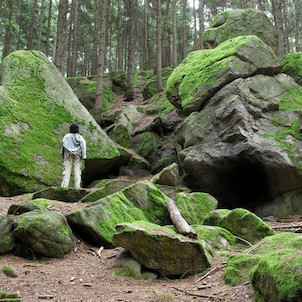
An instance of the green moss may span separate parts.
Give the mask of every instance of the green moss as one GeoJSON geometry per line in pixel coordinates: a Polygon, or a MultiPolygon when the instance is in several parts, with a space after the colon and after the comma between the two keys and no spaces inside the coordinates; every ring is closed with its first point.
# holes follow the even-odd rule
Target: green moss
{"type": "Polygon", "coordinates": [[[283,72],[289,75],[294,78],[297,83],[300,84],[302,83],[302,52],[297,52],[293,53],[290,53],[283,56],[283,62],[284,66],[282,70],[282,72],[283,72]]]}
{"type": "Polygon", "coordinates": [[[256,295],[256,301],[262,301],[269,291],[270,294],[270,299],[273,301],[297,301],[294,296],[296,291],[301,288],[302,278],[301,272],[302,262],[302,252],[296,250],[286,249],[284,250],[278,251],[264,255],[257,266],[252,271],[251,275],[256,295]]]}
{"type": "Polygon", "coordinates": [[[161,111],[161,115],[166,115],[174,110],[175,108],[169,101],[166,95],[166,92],[161,92],[163,93],[158,93],[149,98],[146,103],[148,104],[152,104],[157,105],[162,107],[164,109],[161,111]]]}
{"type": "Polygon", "coordinates": [[[26,216],[20,215],[18,220],[17,225],[15,229],[16,231],[21,229],[25,227],[25,226],[28,228],[35,228],[44,221],[42,215],[38,215],[32,216],[34,215],[26,216]]]}
{"type": "Polygon", "coordinates": [[[167,94],[181,99],[181,106],[184,108],[191,104],[196,98],[198,92],[198,88],[214,82],[216,77],[220,71],[227,67],[234,58],[235,55],[239,48],[247,44],[251,39],[260,40],[257,36],[240,36],[233,39],[231,39],[221,44],[212,50],[205,50],[193,51],[173,71],[167,82],[167,94]]]}
{"type": "Polygon", "coordinates": [[[0,242],[2,241],[4,243],[8,245],[12,243],[12,239],[10,235],[8,234],[5,235],[1,237],[0,242]]]}
{"type": "Polygon", "coordinates": [[[263,257],[259,255],[243,254],[238,254],[230,257],[227,263],[227,267],[224,272],[224,279],[227,284],[236,285],[242,284],[249,281],[251,271],[258,263],[261,259],[263,257]]]}
{"type": "Polygon", "coordinates": [[[190,224],[202,224],[206,216],[212,211],[216,209],[218,203],[216,199],[209,194],[197,192],[189,194],[183,193],[178,193],[176,196],[176,204],[180,210],[185,220],[190,224]]]}
{"type": "Polygon", "coordinates": [[[16,276],[15,272],[13,268],[9,266],[4,266],[2,270],[3,273],[8,277],[16,277],[16,276]]]}
{"type": "Polygon", "coordinates": [[[62,225],[60,229],[60,233],[64,235],[65,236],[70,236],[70,229],[68,225],[62,225]]]}
{"type": "Polygon", "coordinates": [[[220,226],[225,228],[235,235],[253,243],[262,239],[267,236],[276,235],[273,229],[261,219],[257,216],[251,212],[245,209],[238,208],[233,210],[227,215],[223,219],[222,223],[220,226]]]}
{"type": "Polygon", "coordinates": [[[157,137],[152,133],[148,132],[144,132],[135,136],[135,148],[138,153],[143,156],[146,157],[151,154],[154,150],[154,149],[158,147],[157,137]]]}
{"type": "Polygon", "coordinates": [[[131,147],[131,135],[129,131],[128,127],[125,126],[121,124],[117,124],[114,128],[109,134],[109,137],[117,143],[124,147],[129,148],[131,147]]]}
{"type": "Polygon", "coordinates": [[[280,110],[293,111],[297,111],[302,109],[302,87],[297,85],[295,86],[291,86],[288,90],[287,92],[278,103],[279,103],[279,106],[280,110]]]}

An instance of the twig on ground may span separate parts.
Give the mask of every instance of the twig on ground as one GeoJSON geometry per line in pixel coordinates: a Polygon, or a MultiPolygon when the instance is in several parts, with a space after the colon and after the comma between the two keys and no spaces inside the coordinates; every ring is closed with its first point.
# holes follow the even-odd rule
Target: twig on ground
{"type": "Polygon", "coordinates": [[[225,263],[220,264],[222,265],[218,265],[214,267],[214,268],[209,271],[204,275],[198,279],[193,282],[196,283],[197,283],[204,279],[217,270],[222,268],[226,267],[227,264],[225,263]]]}
{"type": "Polygon", "coordinates": [[[198,297],[206,298],[217,299],[221,301],[226,301],[226,299],[221,297],[211,295],[207,295],[203,294],[204,295],[191,293],[189,292],[175,287],[171,287],[176,290],[184,293],[191,296],[198,297]]]}
{"type": "Polygon", "coordinates": [[[260,242],[257,244],[252,247],[254,248],[252,248],[246,252],[245,253],[245,254],[249,254],[253,252],[255,250],[262,245],[267,242],[266,240],[261,242],[260,242]]]}
{"type": "Polygon", "coordinates": [[[234,237],[240,241],[241,241],[251,246],[253,246],[253,244],[252,244],[248,241],[240,237],[234,235],[234,237]]]}

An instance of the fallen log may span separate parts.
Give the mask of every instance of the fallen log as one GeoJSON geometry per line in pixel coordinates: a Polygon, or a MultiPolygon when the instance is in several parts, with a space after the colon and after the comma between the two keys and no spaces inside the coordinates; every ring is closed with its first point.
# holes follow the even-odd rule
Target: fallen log
{"type": "Polygon", "coordinates": [[[197,235],[195,231],[191,228],[187,222],[182,216],[176,204],[173,199],[169,199],[167,203],[167,209],[169,213],[170,217],[172,221],[179,233],[183,235],[193,239],[197,239],[197,235]]]}

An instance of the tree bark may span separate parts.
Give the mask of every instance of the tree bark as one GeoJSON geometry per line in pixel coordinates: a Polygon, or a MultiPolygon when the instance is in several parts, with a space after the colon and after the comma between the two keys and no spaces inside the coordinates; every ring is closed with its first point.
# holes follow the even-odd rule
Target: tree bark
{"type": "Polygon", "coordinates": [[[47,25],[46,38],[45,53],[47,57],[50,55],[50,39],[51,25],[52,9],[52,0],[49,0],[48,13],[47,25]]]}
{"type": "Polygon", "coordinates": [[[54,63],[61,73],[63,73],[63,63],[65,51],[64,40],[67,20],[68,6],[68,0],[60,0],[59,5],[59,10],[57,23],[57,27],[56,44],[54,58],[54,63]]]}
{"type": "MultiPolygon", "coordinates": [[[[123,34],[123,17],[122,0],[118,0],[118,10],[117,29],[117,66],[118,70],[123,70],[124,63],[123,56],[124,43],[123,34]]],[[[144,1],[147,2],[147,1],[148,0],[144,1]]]]}
{"type": "Polygon", "coordinates": [[[301,9],[302,9],[301,5],[300,0],[295,0],[294,5],[294,28],[295,46],[295,50],[296,52],[300,52],[301,51],[301,47],[300,36],[301,38],[300,31],[300,25],[302,20],[301,13],[301,9]]]}
{"type": "Polygon", "coordinates": [[[178,59],[177,53],[178,55],[177,48],[177,0],[173,0],[172,7],[172,66],[175,67],[178,65],[178,62],[177,57],[178,59]]]}
{"type": "Polygon", "coordinates": [[[2,54],[2,59],[6,57],[11,51],[11,45],[12,31],[12,27],[11,22],[12,24],[13,6],[13,2],[9,0],[7,0],[8,14],[8,18],[7,23],[5,27],[4,42],[2,54]]]}
{"type": "Polygon", "coordinates": [[[176,228],[179,232],[181,234],[194,239],[197,239],[197,235],[195,231],[193,230],[182,216],[175,202],[171,199],[170,198],[167,202],[167,209],[169,213],[171,219],[176,228]]]}
{"type": "Polygon", "coordinates": [[[199,0],[199,49],[204,49],[204,37],[203,39],[205,27],[204,24],[204,0],[199,0]]]}
{"type": "Polygon", "coordinates": [[[69,35],[68,55],[67,68],[67,76],[70,77],[75,77],[76,75],[77,50],[77,46],[78,26],[78,0],[73,0],[72,3],[70,16],[69,35]]]}
{"type": "Polygon", "coordinates": [[[187,17],[187,0],[183,0],[182,11],[182,59],[184,59],[186,57],[187,53],[187,17]]]}
{"type": "Polygon", "coordinates": [[[282,55],[286,52],[284,40],[285,42],[284,31],[284,22],[282,10],[282,0],[271,0],[272,6],[272,12],[274,17],[275,25],[277,29],[278,37],[278,50],[277,55],[281,56],[282,55]]]}
{"type": "Polygon", "coordinates": [[[38,22],[37,42],[37,50],[38,50],[42,51],[41,46],[42,39],[43,23],[45,8],[45,0],[41,0],[41,4],[39,17],[38,22]]]}
{"type": "Polygon", "coordinates": [[[35,24],[37,9],[37,0],[34,0],[33,2],[31,14],[31,18],[29,24],[29,32],[27,42],[27,50],[30,50],[34,48],[33,42],[34,38],[35,28],[35,24]]]}
{"type": "Polygon", "coordinates": [[[108,12],[109,0],[102,0],[101,13],[100,35],[99,50],[97,64],[97,79],[96,96],[94,110],[94,117],[97,122],[100,123],[101,117],[101,113],[103,94],[103,82],[104,66],[106,51],[106,43],[107,21],[107,16],[108,12]]]}
{"type": "Polygon", "coordinates": [[[161,4],[161,0],[157,0],[157,16],[156,20],[157,26],[156,25],[157,30],[156,39],[156,66],[157,86],[157,92],[162,92],[164,89],[162,79],[162,15],[161,11],[162,7],[161,4]]]}
{"type": "Polygon", "coordinates": [[[136,45],[135,23],[137,19],[137,10],[138,4],[137,0],[133,0],[131,1],[125,0],[125,7],[127,3],[128,28],[128,50],[127,48],[128,53],[127,64],[127,88],[125,101],[130,101],[134,99],[134,89],[133,76],[134,72],[135,56],[135,49],[136,51],[135,43],[136,45]]]}
{"type": "Polygon", "coordinates": [[[95,5],[95,14],[94,27],[94,31],[93,35],[94,35],[93,39],[92,54],[92,60],[91,73],[92,75],[96,75],[97,73],[97,62],[98,54],[99,42],[100,26],[101,22],[100,18],[101,14],[101,4],[99,0],[96,0],[94,1],[95,5]]]}

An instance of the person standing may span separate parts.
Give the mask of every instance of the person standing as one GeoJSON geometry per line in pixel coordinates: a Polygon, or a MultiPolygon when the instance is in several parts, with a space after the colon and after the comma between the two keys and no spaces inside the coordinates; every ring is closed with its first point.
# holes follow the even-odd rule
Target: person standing
{"type": "Polygon", "coordinates": [[[79,134],[79,126],[77,123],[73,123],[70,125],[70,129],[69,133],[64,136],[62,140],[61,160],[63,163],[64,168],[63,173],[63,180],[60,186],[65,188],[69,186],[70,178],[72,170],[73,168],[74,176],[74,187],[79,190],[81,183],[81,168],[82,160],[86,158],[86,142],[84,138],[79,134]]]}

